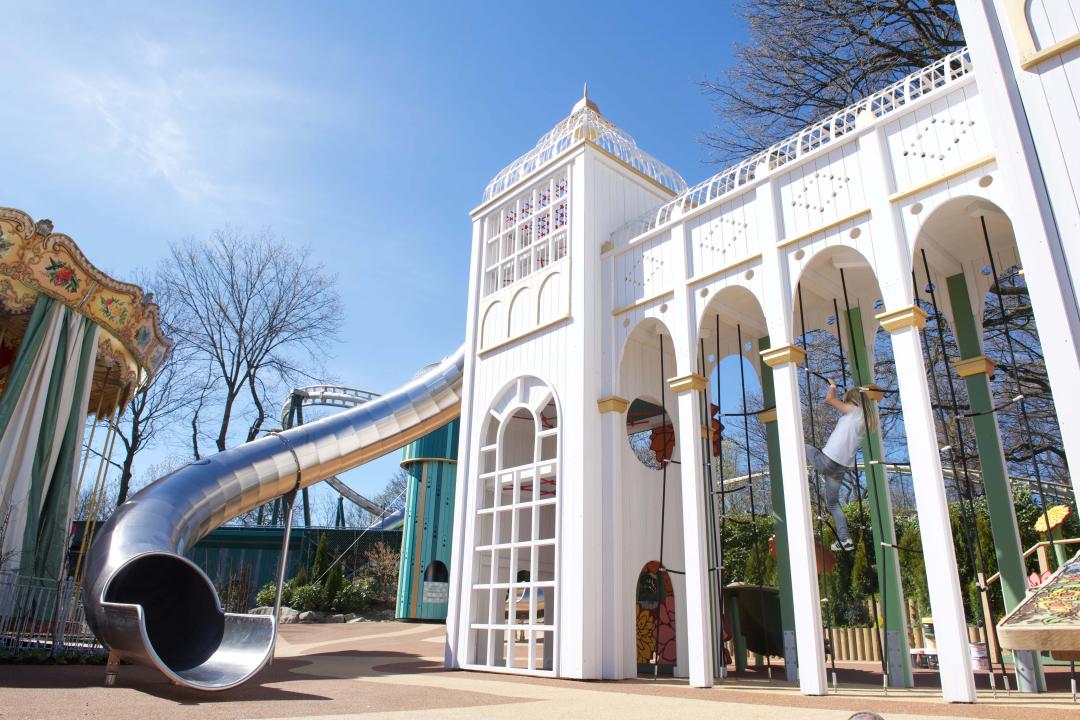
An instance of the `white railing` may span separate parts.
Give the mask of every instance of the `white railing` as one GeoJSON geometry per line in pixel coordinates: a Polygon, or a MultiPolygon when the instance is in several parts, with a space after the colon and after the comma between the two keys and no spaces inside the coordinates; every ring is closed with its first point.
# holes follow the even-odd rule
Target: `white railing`
{"type": "Polygon", "coordinates": [[[872,120],[884,117],[931,93],[950,86],[971,73],[973,69],[968,49],[963,48],[840,111],[814,124],[690,188],[675,198],[635,219],[612,233],[611,240],[615,244],[628,241],[667,223],[675,217],[677,209],[685,212],[712,202],[755,180],[759,168],[776,169],[832,143],[856,129],[860,115],[866,113],[872,120]]]}
{"type": "Polygon", "coordinates": [[[85,613],[81,600],[81,587],[69,579],[62,583],[48,579],[24,577],[13,573],[0,574],[0,651],[12,656],[44,649],[55,653],[63,650],[90,653],[105,652],[85,622],[85,613]]]}

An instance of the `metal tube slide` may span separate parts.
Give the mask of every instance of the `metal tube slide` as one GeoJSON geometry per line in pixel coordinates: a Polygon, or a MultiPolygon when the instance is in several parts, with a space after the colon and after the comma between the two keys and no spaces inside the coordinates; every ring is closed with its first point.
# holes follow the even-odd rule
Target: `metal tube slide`
{"type": "Polygon", "coordinates": [[[183,467],[155,481],[123,504],[103,526],[88,553],[84,599],[87,621],[102,643],[126,660],[155,667],[176,684],[202,690],[225,690],[249,680],[273,658],[277,617],[223,612],[215,587],[203,571],[182,555],[204,536],[226,522],[273,499],[362,464],[416,440],[460,415],[464,347],[398,390],[344,412],[233,448],[183,467]]]}

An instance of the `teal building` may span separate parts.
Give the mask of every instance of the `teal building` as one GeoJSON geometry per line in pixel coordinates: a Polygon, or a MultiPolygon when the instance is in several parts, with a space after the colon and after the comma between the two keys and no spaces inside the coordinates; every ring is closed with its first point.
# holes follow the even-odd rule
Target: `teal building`
{"type": "Polygon", "coordinates": [[[402,528],[401,562],[395,615],[399,619],[434,620],[445,621],[447,613],[456,478],[459,420],[455,420],[405,447],[401,466],[409,474],[404,521],[402,528]]]}

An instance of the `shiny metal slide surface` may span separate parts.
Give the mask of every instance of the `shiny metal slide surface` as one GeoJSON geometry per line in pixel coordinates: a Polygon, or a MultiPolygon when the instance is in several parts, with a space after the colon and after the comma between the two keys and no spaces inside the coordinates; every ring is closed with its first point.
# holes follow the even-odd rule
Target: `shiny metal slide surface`
{"type": "Polygon", "coordinates": [[[88,554],[84,593],[87,621],[102,642],[122,658],[157,668],[176,684],[202,690],[225,690],[248,680],[272,659],[277,620],[274,616],[224,613],[211,579],[183,555],[206,534],[230,520],[273,499],[355,467],[401,447],[459,416],[465,347],[399,389],[344,412],[233,448],[183,467],[155,481],[121,506],[100,530],[88,554]]]}

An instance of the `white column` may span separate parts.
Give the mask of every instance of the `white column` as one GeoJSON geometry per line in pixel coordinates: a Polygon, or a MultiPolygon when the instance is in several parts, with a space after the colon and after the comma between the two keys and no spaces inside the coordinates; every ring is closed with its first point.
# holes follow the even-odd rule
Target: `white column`
{"type": "Polygon", "coordinates": [[[942,472],[936,427],[929,398],[927,377],[923,359],[920,333],[928,316],[921,309],[911,306],[877,315],[883,327],[890,332],[908,449],[938,654],[943,699],[950,702],[975,702],[976,696],[970,659],[967,627],[942,472]]]}
{"type": "Polygon", "coordinates": [[[798,366],[806,355],[799,347],[786,345],[761,352],[762,360],[773,369],[774,390],[788,532],[792,595],[795,599],[794,608],[800,690],[805,695],[823,695],[827,693],[827,684],[817,567],[803,436],[802,413],[799,394],[798,366]]]}
{"type": "Polygon", "coordinates": [[[708,556],[706,551],[704,482],[702,468],[702,455],[700,395],[707,387],[707,380],[701,375],[695,373],[668,380],[672,391],[677,394],[677,405],[679,421],[678,436],[682,498],[687,619],[686,623],[690,685],[694,687],[711,687],[713,683],[711,615],[708,586],[708,556]]]}
{"type": "MultiPolygon", "coordinates": [[[[1005,209],[1014,228],[1016,246],[1023,265],[1053,395],[1066,455],[1070,467],[1080,467],[1080,403],[1069,402],[1080,370],[1080,304],[1077,294],[1080,283],[1080,254],[1074,240],[1066,241],[1076,229],[1077,217],[1070,163],[1076,161],[1075,139],[1067,135],[1059,141],[1050,108],[1051,99],[1066,113],[1075,114],[1070,98],[1048,98],[1038,70],[1018,71],[1008,49],[1017,45],[1011,29],[1002,23],[1003,3],[992,0],[958,0],[957,5],[976,71],[976,80],[986,115],[1004,188],[1005,209]],[[1026,85],[1026,98],[1021,97],[1021,85],[1026,85]],[[1030,107],[1025,99],[1034,99],[1030,107]]],[[[1070,475],[1075,496],[1080,498],[1080,473],[1070,475]]]]}

